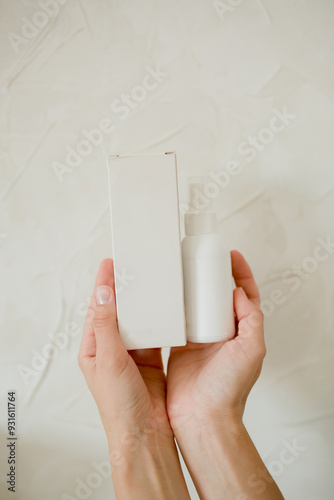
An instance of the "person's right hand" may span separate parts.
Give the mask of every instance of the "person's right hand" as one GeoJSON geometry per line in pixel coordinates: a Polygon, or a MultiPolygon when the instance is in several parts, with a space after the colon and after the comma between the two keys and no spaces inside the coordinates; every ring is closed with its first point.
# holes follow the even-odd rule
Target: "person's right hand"
{"type": "Polygon", "coordinates": [[[138,500],[150,498],[169,499],[190,499],[182,472],[174,439],[166,411],[166,384],[160,348],[127,351],[122,343],[118,328],[113,260],[105,259],[101,264],[96,280],[94,293],[92,297],[84,328],[79,355],[79,363],[98,408],[108,441],[113,482],[116,497],[124,500],[136,498],[138,500]]]}
{"type": "Polygon", "coordinates": [[[154,433],[169,440],[174,438],[166,412],[165,396],[166,386],[160,348],[127,351],[122,343],[118,329],[113,260],[105,259],[101,264],[96,280],[96,287],[90,303],[89,312],[86,319],[79,355],[79,363],[99,410],[102,422],[109,440],[118,442],[124,434],[124,440],[131,444],[135,439],[144,438],[144,434],[154,433]]]}
{"type": "Polygon", "coordinates": [[[217,343],[201,344],[188,342],[186,346],[172,348],[168,364],[167,379],[167,411],[174,434],[179,434],[184,426],[204,424],[213,420],[220,421],[228,420],[241,421],[247,397],[260,374],[263,360],[266,352],[263,327],[263,315],[260,308],[260,299],[259,292],[249,265],[241,254],[236,251],[232,251],[232,272],[237,287],[234,291],[234,306],[237,322],[237,335],[231,340],[217,343]]]}

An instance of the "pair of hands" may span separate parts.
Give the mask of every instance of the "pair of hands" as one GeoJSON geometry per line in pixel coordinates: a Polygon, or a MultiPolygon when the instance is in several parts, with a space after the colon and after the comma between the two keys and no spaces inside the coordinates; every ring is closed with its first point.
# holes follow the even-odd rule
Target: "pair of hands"
{"type": "Polygon", "coordinates": [[[237,331],[235,338],[229,341],[209,344],[197,344],[189,342],[184,346],[171,348],[166,378],[164,374],[160,348],[127,351],[122,344],[118,331],[115,297],[113,261],[109,258],[103,261],[97,274],[95,293],[92,297],[85,325],[79,355],[79,364],[97,404],[108,439],[109,448],[120,446],[120,439],[128,440],[130,429],[132,434],[145,439],[145,435],[157,433],[162,438],[172,438],[190,426],[194,428],[212,421],[241,421],[247,396],[260,374],[265,351],[263,324],[259,293],[250,268],[243,256],[234,250],[231,254],[233,276],[237,287],[234,291],[234,303],[237,331]],[[128,429],[127,433],[120,436],[124,429],[128,429]]]}

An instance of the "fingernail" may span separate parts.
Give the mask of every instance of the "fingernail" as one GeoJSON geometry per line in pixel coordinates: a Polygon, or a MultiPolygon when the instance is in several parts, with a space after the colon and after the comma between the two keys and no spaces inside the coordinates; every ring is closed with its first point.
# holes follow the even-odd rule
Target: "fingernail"
{"type": "Polygon", "coordinates": [[[95,292],[96,304],[99,305],[104,305],[110,302],[112,292],[110,287],[102,285],[97,287],[95,292]]]}
{"type": "Polygon", "coordinates": [[[243,288],[241,287],[239,287],[241,291],[246,298],[248,298],[243,288]]]}

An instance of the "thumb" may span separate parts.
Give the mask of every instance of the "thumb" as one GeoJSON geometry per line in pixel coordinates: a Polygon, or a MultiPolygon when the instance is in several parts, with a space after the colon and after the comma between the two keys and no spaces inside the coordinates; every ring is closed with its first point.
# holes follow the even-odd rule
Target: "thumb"
{"type": "Polygon", "coordinates": [[[96,354],[98,358],[102,354],[108,356],[113,354],[117,351],[124,348],[120,338],[118,330],[116,306],[115,295],[113,289],[109,286],[105,285],[101,285],[95,288],[95,307],[93,323],[96,340],[96,354]]]}

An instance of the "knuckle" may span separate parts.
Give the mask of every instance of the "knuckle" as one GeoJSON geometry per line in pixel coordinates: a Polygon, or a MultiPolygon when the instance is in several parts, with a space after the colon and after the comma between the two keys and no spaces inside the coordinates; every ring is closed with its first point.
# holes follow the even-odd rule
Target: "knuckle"
{"type": "Polygon", "coordinates": [[[263,312],[259,309],[255,309],[257,310],[252,311],[250,315],[248,316],[247,321],[250,327],[254,328],[258,328],[263,326],[264,317],[263,312]]]}
{"type": "Polygon", "coordinates": [[[109,327],[110,325],[110,317],[106,315],[97,316],[95,315],[93,322],[94,329],[101,330],[103,330],[109,327]]]}
{"type": "Polygon", "coordinates": [[[263,311],[259,308],[257,308],[256,311],[253,312],[254,317],[254,321],[259,325],[262,325],[264,321],[264,316],[263,311]]]}
{"type": "Polygon", "coordinates": [[[116,350],[111,353],[102,352],[98,359],[98,366],[101,371],[109,372],[112,370],[118,373],[123,371],[128,362],[128,356],[124,356],[124,352],[120,350],[116,350]]]}

